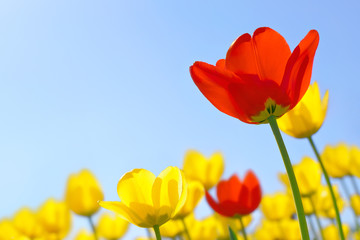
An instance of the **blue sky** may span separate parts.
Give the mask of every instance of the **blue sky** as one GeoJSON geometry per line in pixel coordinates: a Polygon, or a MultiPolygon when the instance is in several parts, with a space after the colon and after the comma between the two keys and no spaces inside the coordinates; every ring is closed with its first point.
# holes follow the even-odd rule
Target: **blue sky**
{"type": "MultiPolygon", "coordinates": [[[[250,168],[260,177],[265,194],[284,189],[277,179],[277,173],[285,170],[269,125],[247,125],[218,111],[202,95],[191,80],[188,69],[193,62],[199,60],[214,64],[217,59],[224,57],[229,46],[238,36],[262,26],[269,26],[284,35],[292,50],[311,29],[317,29],[320,35],[320,42],[315,58],[312,79],[317,81],[323,94],[327,88],[330,92],[330,103],[326,122],[314,138],[320,149],[326,144],[335,144],[341,141],[360,146],[359,108],[357,104],[360,100],[358,75],[360,50],[358,24],[360,20],[358,1],[337,2],[321,1],[106,1],[65,1],[17,0],[19,1],[0,1],[0,187],[2,194],[0,217],[10,216],[22,206],[36,208],[49,197],[62,198],[67,176],[84,168],[92,170],[103,186],[106,200],[117,200],[116,185],[121,175],[134,168],[145,168],[157,174],[169,165],[181,166],[186,149],[196,149],[207,155],[219,150],[223,152],[226,162],[225,179],[235,172],[241,176],[250,168]]],[[[313,156],[309,144],[304,140],[298,140],[284,136],[292,160],[295,164],[305,155],[313,156]]],[[[127,238],[145,233],[143,229],[132,228],[127,238]]],[[[76,226],[87,226],[87,221],[75,217],[76,226]]],[[[208,209],[204,206],[199,214],[205,214],[208,209]]]]}

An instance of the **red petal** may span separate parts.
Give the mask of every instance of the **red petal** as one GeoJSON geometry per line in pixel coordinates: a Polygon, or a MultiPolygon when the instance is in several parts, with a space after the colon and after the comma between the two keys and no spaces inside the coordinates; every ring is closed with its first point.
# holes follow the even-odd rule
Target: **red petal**
{"type": "Polygon", "coordinates": [[[244,186],[249,189],[250,196],[249,205],[249,209],[252,211],[254,211],[259,205],[261,201],[261,194],[262,196],[260,184],[257,177],[256,176],[251,170],[249,170],[246,175],[245,179],[244,180],[244,186]]]}
{"type": "Polygon", "coordinates": [[[220,204],[216,202],[210,194],[206,191],[205,194],[206,199],[211,208],[218,213],[222,215],[226,215],[227,213],[223,211],[223,210],[220,206],[220,204]]]}
{"type": "Polygon", "coordinates": [[[220,203],[224,201],[232,201],[236,202],[242,185],[240,180],[235,173],[229,180],[225,181],[224,180],[219,182],[217,186],[217,196],[220,203]]]}
{"type": "MultiPolygon", "coordinates": [[[[231,116],[237,118],[242,114],[236,107],[230,95],[229,94],[228,89],[230,82],[238,82],[242,80],[240,79],[230,72],[220,67],[218,67],[202,62],[195,62],[190,68],[190,73],[193,80],[199,89],[203,94],[218,110],[231,116]]],[[[221,65],[221,62],[218,64],[221,65]]]]}
{"type": "Polygon", "coordinates": [[[310,82],[312,71],[313,62],[315,54],[319,41],[319,33],[315,30],[311,30],[300,43],[295,49],[292,54],[287,63],[281,87],[287,92],[291,99],[292,103],[290,109],[294,107],[301,99],[307,90],[310,82]]]}
{"type": "Polygon", "coordinates": [[[278,33],[270,28],[265,27],[259,28],[254,32],[252,39],[248,33],[241,36],[232,44],[227,53],[226,58],[226,68],[238,74],[245,74],[258,75],[260,80],[268,80],[275,81],[279,86],[282,80],[286,64],[291,54],[290,48],[283,37],[278,33]]]}

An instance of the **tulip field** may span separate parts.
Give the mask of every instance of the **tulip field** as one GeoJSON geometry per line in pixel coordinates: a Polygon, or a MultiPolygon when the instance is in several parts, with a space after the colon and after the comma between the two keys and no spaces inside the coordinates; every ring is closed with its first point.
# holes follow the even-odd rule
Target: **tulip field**
{"type": "Polygon", "coordinates": [[[0,187],[2,191],[2,203],[0,207],[0,240],[166,240],[360,240],[360,153],[359,102],[357,71],[359,63],[358,31],[354,30],[359,19],[360,4],[356,2],[325,4],[295,1],[287,5],[264,2],[259,5],[249,2],[209,2],[87,1],[37,1],[0,2],[0,47],[2,123],[0,129],[0,187]]]}

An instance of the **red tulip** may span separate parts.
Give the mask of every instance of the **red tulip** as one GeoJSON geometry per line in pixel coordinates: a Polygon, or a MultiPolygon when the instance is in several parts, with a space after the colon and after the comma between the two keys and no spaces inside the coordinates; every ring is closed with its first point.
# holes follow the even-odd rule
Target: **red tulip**
{"type": "Polygon", "coordinates": [[[217,186],[217,191],[218,203],[214,200],[212,196],[206,191],[206,197],[207,201],[213,210],[222,215],[228,217],[233,217],[237,215],[241,216],[249,214],[255,210],[259,206],[261,199],[261,188],[258,179],[252,171],[248,171],[243,182],[242,183],[235,173],[230,179],[226,181],[224,180],[219,182],[217,186]]]}
{"type": "Polygon", "coordinates": [[[279,117],[296,106],[307,90],[309,85],[312,71],[313,60],[319,41],[319,36],[317,30],[311,30],[295,49],[292,53],[286,41],[280,34],[268,27],[257,28],[252,37],[247,33],[241,36],[233,42],[228,51],[225,59],[218,60],[215,66],[202,62],[195,62],[190,68],[190,73],[192,78],[199,89],[208,100],[219,110],[246,123],[267,123],[267,119],[271,116],[279,117]]]}

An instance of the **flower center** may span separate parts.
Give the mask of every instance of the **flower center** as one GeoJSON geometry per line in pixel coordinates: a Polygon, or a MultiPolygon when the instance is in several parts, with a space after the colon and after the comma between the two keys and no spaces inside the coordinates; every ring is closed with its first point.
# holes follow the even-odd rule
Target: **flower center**
{"type": "Polygon", "coordinates": [[[263,110],[257,115],[251,117],[251,119],[252,121],[260,124],[264,123],[268,123],[268,119],[270,116],[274,116],[278,118],[287,112],[289,108],[289,106],[283,106],[276,103],[273,99],[269,98],[268,98],[266,102],[264,104],[264,110],[263,110]]]}

